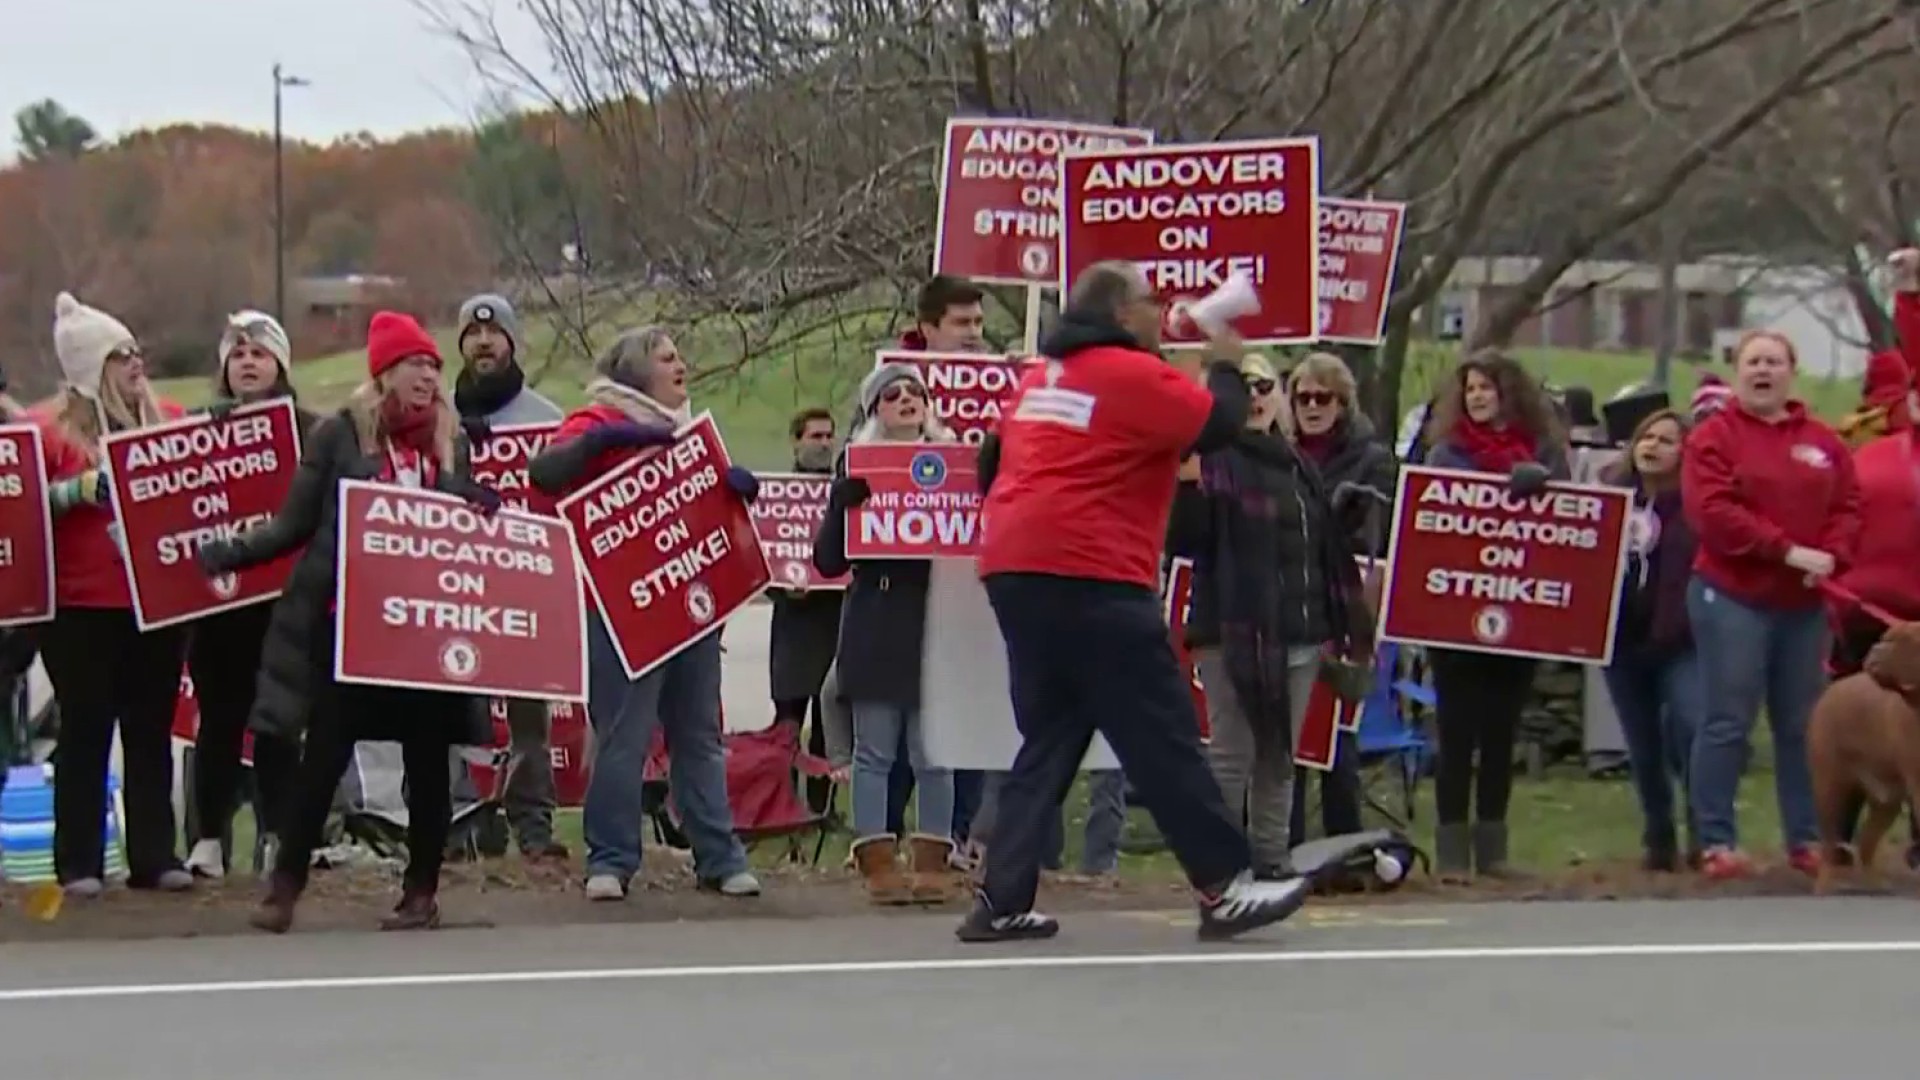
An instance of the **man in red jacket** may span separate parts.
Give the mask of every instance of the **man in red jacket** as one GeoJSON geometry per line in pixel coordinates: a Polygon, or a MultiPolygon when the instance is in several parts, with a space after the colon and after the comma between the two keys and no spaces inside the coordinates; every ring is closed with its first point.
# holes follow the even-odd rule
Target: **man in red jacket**
{"type": "Polygon", "coordinates": [[[1205,389],[1157,355],[1162,306],[1135,265],[1103,262],[1083,271],[1042,351],[1047,360],[1024,376],[999,430],[981,447],[980,476],[986,491],[978,567],[1006,644],[1015,717],[1024,742],[1000,791],[999,819],[975,907],[957,931],[961,940],[974,942],[1052,937],[1059,923],[1032,909],[1051,816],[1084,759],[1096,731],[1106,737],[1198,892],[1202,937],[1221,939],[1282,920],[1300,908],[1308,891],[1306,881],[1255,882],[1248,843],[1228,809],[1200,748],[1190,693],[1173,653],[1158,597],[1159,566],[1181,458],[1227,445],[1244,427],[1250,399],[1236,363],[1214,363],[1205,389]]]}

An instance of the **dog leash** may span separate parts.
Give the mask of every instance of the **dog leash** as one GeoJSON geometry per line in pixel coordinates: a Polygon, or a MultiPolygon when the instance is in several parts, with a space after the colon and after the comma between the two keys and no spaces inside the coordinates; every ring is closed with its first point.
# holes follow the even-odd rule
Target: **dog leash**
{"type": "Polygon", "coordinates": [[[1816,583],[1816,588],[1829,600],[1837,604],[1853,608],[1875,619],[1889,627],[1898,625],[1904,621],[1896,617],[1880,606],[1864,599],[1849,589],[1829,579],[1823,578],[1816,583]]]}

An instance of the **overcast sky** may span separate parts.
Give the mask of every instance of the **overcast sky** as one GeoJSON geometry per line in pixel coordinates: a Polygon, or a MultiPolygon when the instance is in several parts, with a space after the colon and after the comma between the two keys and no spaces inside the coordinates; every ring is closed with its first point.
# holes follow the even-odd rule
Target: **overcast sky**
{"type": "MultiPolygon", "coordinates": [[[[410,0],[0,0],[5,16],[0,38],[0,159],[13,157],[13,113],[31,102],[52,97],[107,136],[173,122],[205,122],[270,131],[272,122],[272,64],[280,60],[288,73],[311,80],[313,86],[286,91],[285,128],[290,136],[319,140],[361,131],[387,136],[424,127],[470,123],[485,87],[460,49],[432,26],[410,0]]],[[[503,33],[525,55],[542,57],[539,39],[511,0],[495,0],[503,33]]]]}

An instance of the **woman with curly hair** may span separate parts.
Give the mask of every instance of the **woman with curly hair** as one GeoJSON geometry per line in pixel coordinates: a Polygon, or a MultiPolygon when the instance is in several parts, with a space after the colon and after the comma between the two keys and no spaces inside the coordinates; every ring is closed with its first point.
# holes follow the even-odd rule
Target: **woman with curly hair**
{"type": "MultiPolygon", "coordinates": [[[[1430,658],[1437,703],[1439,759],[1436,787],[1437,816],[1436,863],[1442,876],[1461,881],[1474,872],[1497,877],[1506,872],[1508,841],[1506,816],[1511,789],[1516,730],[1533,682],[1535,662],[1527,658],[1458,649],[1431,649],[1430,658]]],[[[1464,359],[1435,402],[1426,437],[1428,466],[1493,474],[1506,478],[1516,492],[1529,493],[1569,475],[1566,443],[1555,410],[1538,383],[1516,360],[1489,350],[1464,359]]]]}

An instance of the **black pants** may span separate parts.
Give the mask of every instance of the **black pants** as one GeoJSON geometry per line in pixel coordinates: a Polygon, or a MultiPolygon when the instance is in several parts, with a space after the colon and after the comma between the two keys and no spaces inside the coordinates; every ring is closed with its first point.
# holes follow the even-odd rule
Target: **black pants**
{"type": "Polygon", "coordinates": [[[1307,791],[1310,778],[1317,778],[1320,794],[1320,818],[1324,837],[1348,835],[1362,831],[1361,798],[1357,737],[1354,733],[1340,733],[1334,767],[1330,772],[1297,767],[1293,789],[1290,834],[1295,846],[1308,839],[1307,814],[1307,791]]]}
{"type": "Polygon", "coordinates": [[[352,762],[357,741],[402,735],[405,798],[408,814],[408,861],[403,880],[407,893],[435,893],[447,847],[452,811],[450,751],[466,701],[456,696],[425,691],[339,684],[316,675],[315,697],[274,874],[297,890],[304,888],[340,782],[352,762]]]}
{"type": "MultiPolygon", "coordinates": [[[[1831,645],[1830,660],[1833,675],[1836,679],[1861,671],[1867,654],[1889,628],[1877,618],[1856,612],[1843,617],[1831,645]]],[[[1850,843],[1854,840],[1860,818],[1866,802],[1864,793],[1856,790],[1850,797],[1842,819],[1843,841],[1850,843]]],[[[1911,805],[1908,809],[1911,839],[1916,844],[1920,844],[1920,817],[1915,816],[1911,805]]]]}
{"type": "MultiPolygon", "coordinates": [[[[243,773],[241,752],[254,702],[262,647],[273,605],[265,602],[213,616],[194,624],[186,658],[200,714],[194,761],[195,840],[224,838],[236,807],[243,773]]],[[[255,809],[259,831],[279,835],[283,811],[299,756],[296,743],[258,733],[254,740],[255,809]]]]}
{"type": "Polygon", "coordinates": [[[55,865],[61,882],[104,877],[103,827],[107,808],[107,781],[115,725],[119,726],[124,768],[125,836],[130,886],[150,887],[161,874],[179,868],[171,792],[173,776],[171,730],[185,645],[185,630],[176,627],[140,634],[131,609],[63,608],[40,632],[40,652],[60,710],[59,740],[55,753],[55,865]]]}
{"type": "Polygon", "coordinates": [[[1016,913],[1032,908],[1054,820],[1096,732],[1104,736],[1194,886],[1204,892],[1221,888],[1251,865],[1248,842],[1227,808],[1200,744],[1189,685],[1174,656],[1157,594],[1142,587],[1041,575],[1003,574],[986,578],[986,589],[1006,645],[1012,701],[1022,745],[999,791],[993,842],[988,848],[983,892],[995,913],[1016,913]]]}
{"type": "Polygon", "coordinates": [[[1465,824],[1470,818],[1487,823],[1505,822],[1511,793],[1517,729],[1522,712],[1531,692],[1536,663],[1531,659],[1455,650],[1432,649],[1429,654],[1436,698],[1439,756],[1436,783],[1437,820],[1441,825],[1465,824]]]}
{"type": "MultiPolygon", "coordinates": [[[[787,722],[798,726],[807,726],[806,751],[816,757],[823,758],[827,755],[821,697],[817,695],[811,698],[778,700],[774,702],[776,723],[787,722]]],[[[810,810],[815,814],[825,814],[829,809],[828,802],[831,790],[831,781],[824,777],[808,777],[805,783],[806,797],[810,810]]]]}

